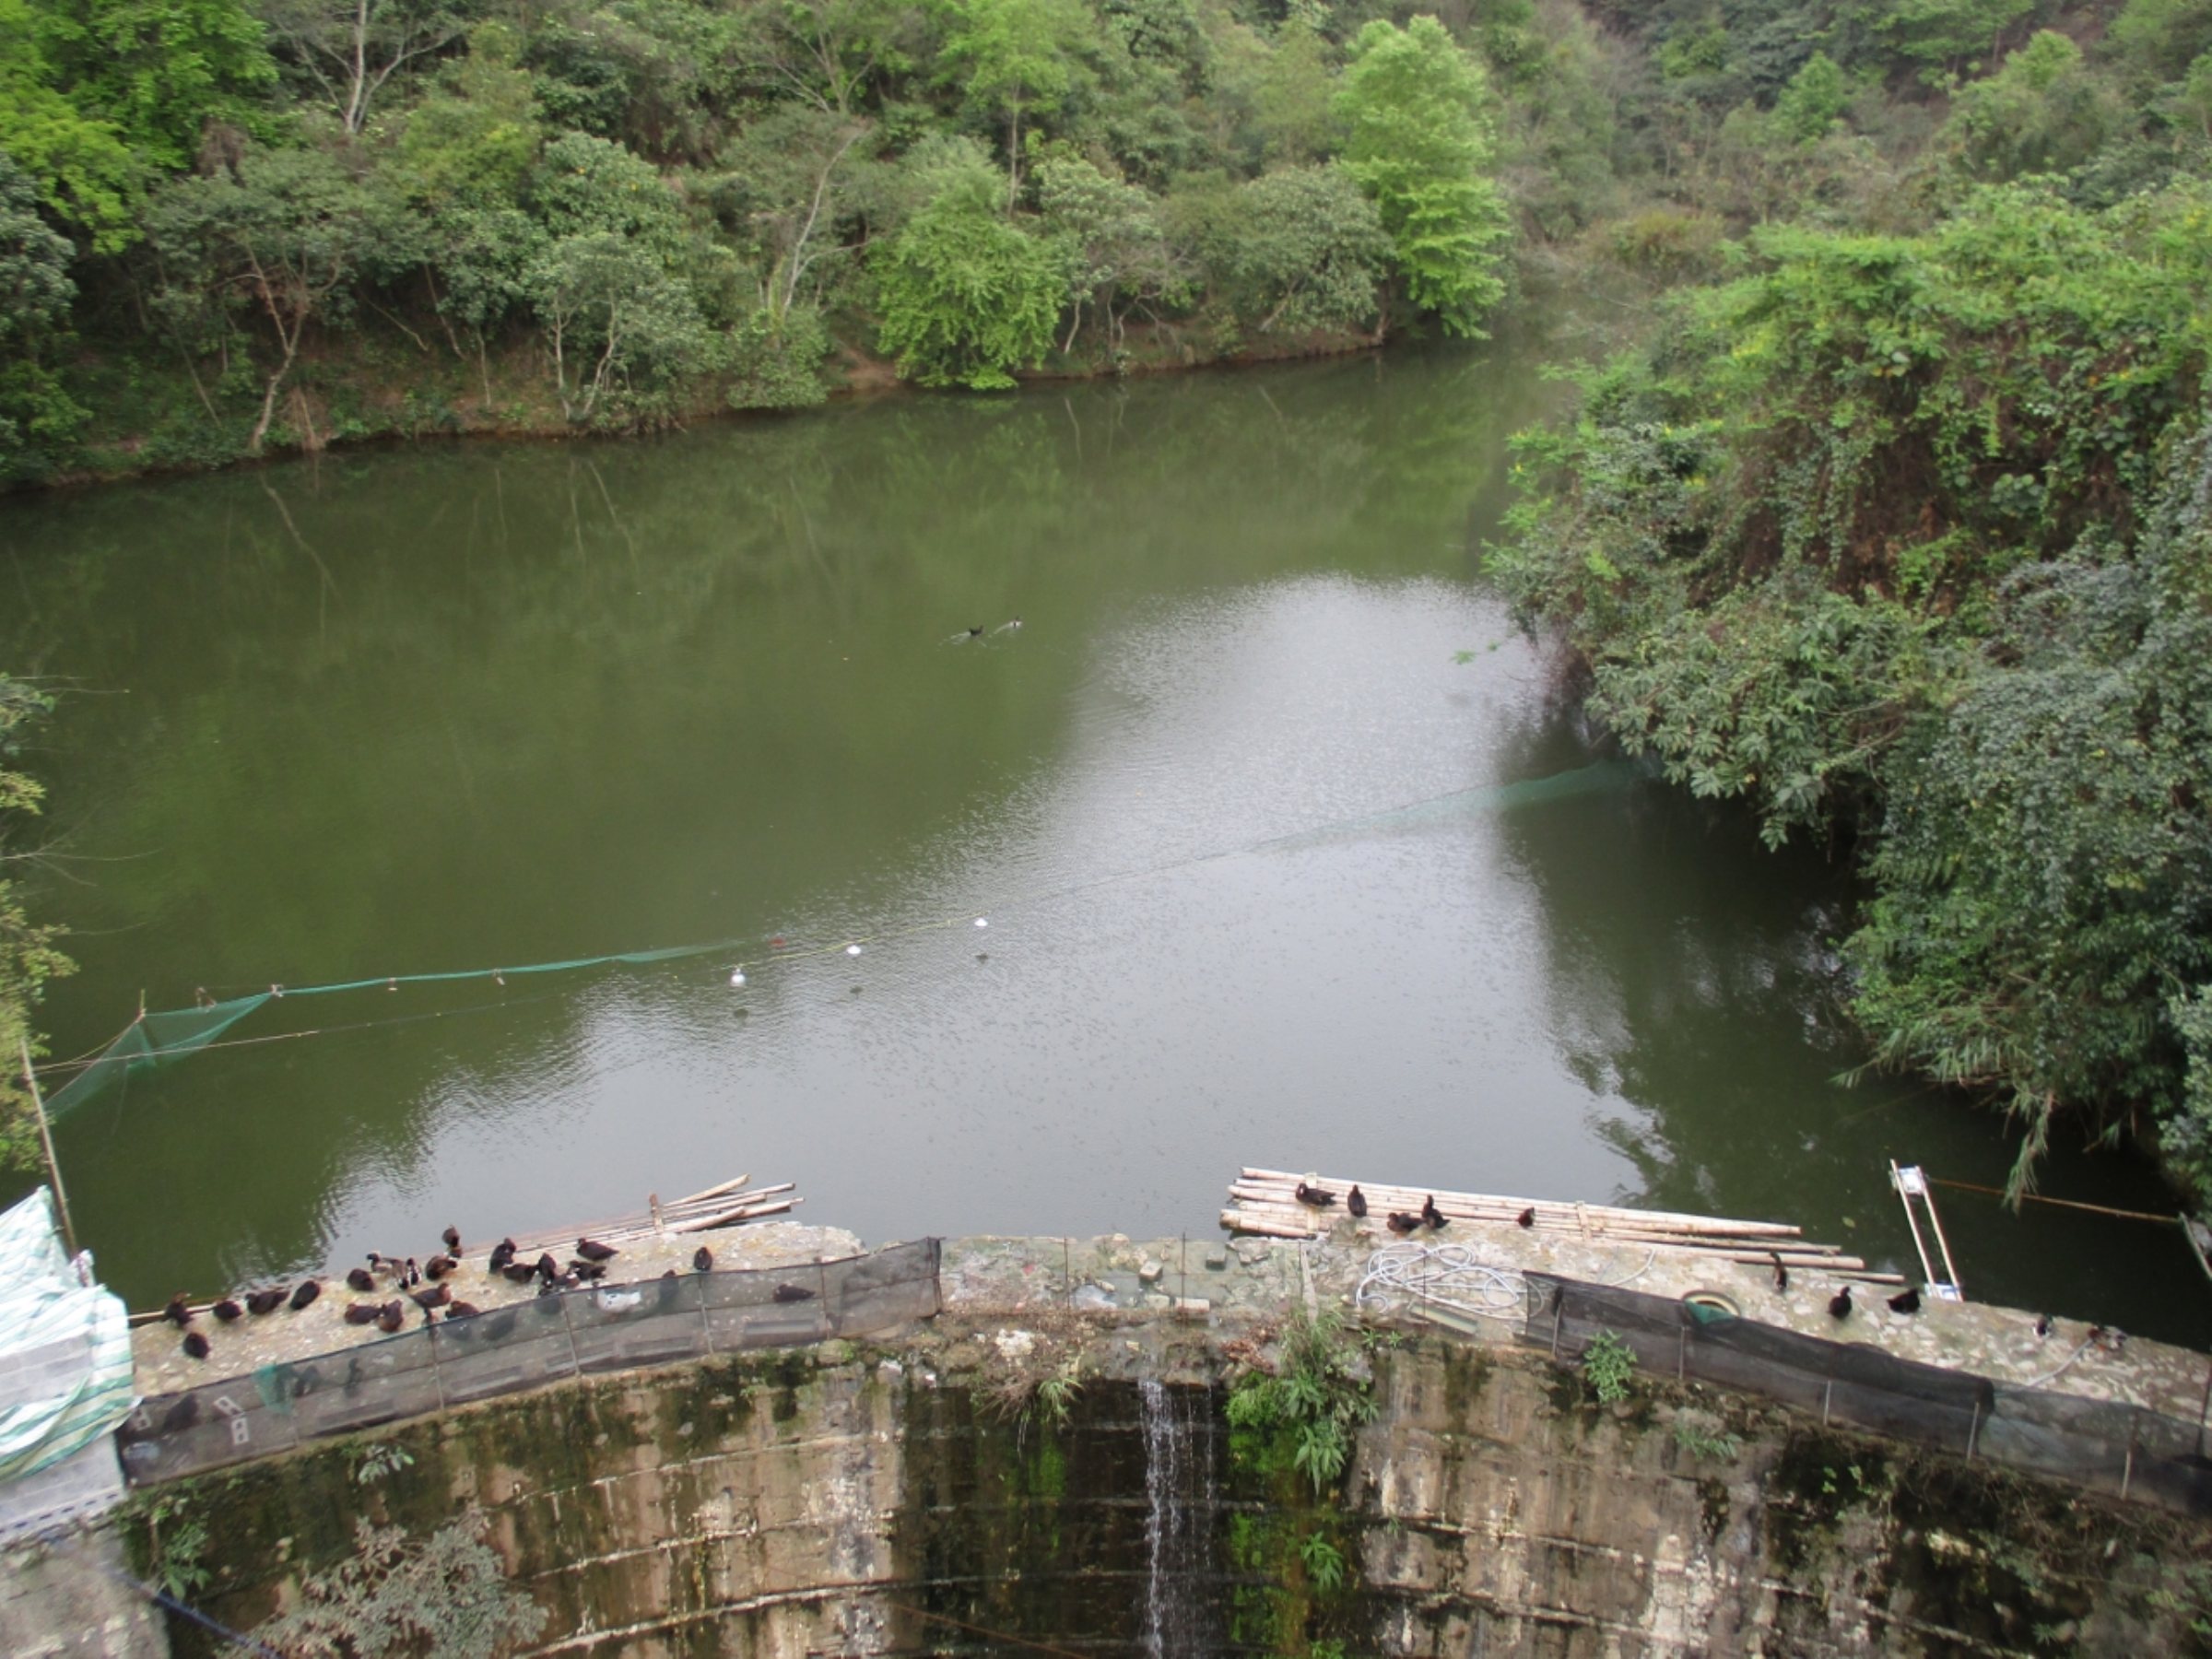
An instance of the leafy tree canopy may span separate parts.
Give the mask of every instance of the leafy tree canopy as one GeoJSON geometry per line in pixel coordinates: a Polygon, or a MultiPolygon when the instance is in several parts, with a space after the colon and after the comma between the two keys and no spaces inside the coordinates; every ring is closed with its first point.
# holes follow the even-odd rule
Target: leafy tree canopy
{"type": "Polygon", "coordinates": [[[1488,173],[1492,158],[1488,88],[1483,71],[1432,17],[1418,17],[1405,29],[1380,19],[1368,23],[1354,42],[1336,107],[1347,131],[1344,168],[1375,201],[1408,297],[1455,335],[1480,335],[1480,320],[1504,293],[1499,253],[1511,230],[1504,197],[1488,173]]]}

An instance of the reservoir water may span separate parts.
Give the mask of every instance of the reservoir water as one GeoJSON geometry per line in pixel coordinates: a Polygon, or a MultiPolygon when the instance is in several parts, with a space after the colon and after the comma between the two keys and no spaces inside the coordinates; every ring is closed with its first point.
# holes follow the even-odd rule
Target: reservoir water
{"type": "MultiPolygon", "coordinates": [[[[1900,1269],[1912,1265],[1887,1159],[2000,1185],[2010,1153],[2003,1124],[1911,1079],[1840,1084],[1861,1053],[1833,1010],[1832,953],[1852,894],[1819,848],[1766,855],[1740,816],[1691,804],[1592,744],[1547,653],[1517,635],[1478,570],[1506,500],[1507,435],[1544,406],[1531,361],[1497,346],[975,398],[909,396],[627,442],[430,444],[0,503],[0,663],[61,694],[29,762],[50,786],[55,858],[30,884],[82,968],[46,1005],[58,1060],[96,1049],[135,1015],[265,989],[471,969],[477,977],[271,1002],[207,1050],[72,1111],[57,1131],[80,1232],[135,1305],[390,1249],[422,1254],[449,1220],[473,1238],[629,1211],[740,1172],[799,1182],[804,1218],[884,1240],[934,1232],[1213,1233],[1226,1183],[1244,1162],[1459,1188],[1786,1218],[1900,1269]],[[653,963],[492,978],[527,964],[726,939],[727,949],[653,963]]],[[[1968,1292],[2205,1342],[2212,1295],[2172,1228],[1951,1192],[1943,1206],[1968,1292]]],[[[2042,1190],[2123,1209],[2171,1210],[2145,1168],[2060,1140],[2042,1190]]]]}

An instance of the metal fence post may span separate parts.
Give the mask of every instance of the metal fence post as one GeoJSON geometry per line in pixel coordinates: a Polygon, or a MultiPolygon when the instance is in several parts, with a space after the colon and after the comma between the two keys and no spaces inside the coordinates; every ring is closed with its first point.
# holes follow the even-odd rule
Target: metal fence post
{"type": "Polygon", "coordinates": [[[1063,1243],[1064,1265],[1063,1282],[1063,1300],[1072,1308],[1075,1288],[1072,1275],[1072,1253],[1071,1241],[1064,1235],[1063,1243]]]}
{"type": "Polygon", "coordinates": [[[2205,1453],[2208,1420],[2212,1420],[2212,1362],[2208,1362],[2203,1399],[2200,1407],[2196,1451],[2201,1458],[2205,1453]]]}
{"type": "Polygon", "coordinates": [[[1978,1394],[1973,1403],[1973,1412],[1966,1451],[1966,1457],[1970,1462],[1975,1457],[1978,1440],[1978,1431],[1982,1410],[1982,1404],[1978,1394]]]}
{"type": "Polygon", "coordinates": [[[1683,1382],[1686,1376],[1687,1327],[1678,1327],[1677,1365],[1677,1383],[1683,1382]]]}
{"type": "Polygon", "coordinates": [[[1833,1381],[1832,1377],[1825,1380],[1822,1410],[1822,1423],[1824,1428],[1829,1427],[1832,1399],[1833,1381]]]}
{"type": "Polygon", "coordinates": [[[437,1350],[438,1346],[432,1327],[425,1325],[422,1335],[428,1346],[440,1411],[446,1409],[447,1403],[442,1385],[442,1380],[437,1350]]]}
{"type": "Polygon", "coordinates": [[[709,1287],[708,1282],[714,1275],[711,1272],[694,1276],[701,1282],[700,1304],[700,1308],[704,1351],[710,1358],[717,1352],[714,1345],[707,1299],[709,1287]]]}
{"type": "Polygon", "coordinates": [[[571,1359],[571,1374],[581,1376],[581,1362],[568,1308],[568,1293],[559,1293],[559,1311],[561,1316],[564,1332],[568,1338],[571,1359]]]}
{"type": "Polygon", "coordinates": [[[2132,1483],[2133,1464],[2140,1430],[2141,1409],[2138,1406],[2131,1418],[2130,1434],[2124,1464],[2123,1481],[2119,1496],[2123,1501],[2127,1500],[2132,1483]]]}
{"type": "Polygon", "coordinates": [[[818,1325],[821,1334],[818,1340],[826,1339],[833,1334],[827,1288],[827,1276],[826,1265],[818,1255],[816,1265],[818,1270],[818,1325]]]}

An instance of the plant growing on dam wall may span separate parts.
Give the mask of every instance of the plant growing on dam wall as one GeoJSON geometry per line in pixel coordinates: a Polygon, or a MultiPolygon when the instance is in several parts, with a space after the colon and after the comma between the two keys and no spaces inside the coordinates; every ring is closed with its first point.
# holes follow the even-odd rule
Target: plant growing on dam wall
{"type": "Polygon", "coordinates": [[[1230,1558],[1247,1583],[1236,1593],[1232,1632],[1240,1641],[1256,1641],[1286,1654],[1342,1653],[1337,1633],[1323,1627],[1347,1604],[1359,1580],[1339,1489],[1358,1430],[1379,1415],[1366,1348],[1369,1339],[1333,1308],[1295,1315],[1280,1335],[1276,1371],[1251,1371],[1233,1385],[1226,1408],[1232,1462],[1265,1477],[1281,1500],[1264,1513],[1236,1516],[1231,1521],[1230,1558]]]}
{"type": "Polygon", "coordinates": [[[506,1583],[499,1558],[484,1541],[487,1519],[474,1509],[423,1539],[411,1538],[403,1529],[355,1519],[356,1554],[303,1583],[299,1606],[257,1628],[256,1639],[296,1659],[367,1659],[384,1654],[420,1654],[431,1659],[488,1659],[537,1635],[547,1616],[526,1594],[506,1583]]]}
{"type": "MultiPolygon", "coordinates": [[[[1294,1317],[1280,1337],[1280,1365],[1274,1374],[1254,1371],[1238,1382],[1226,1407],[1230,1427],[1266,1441],[1268,1454],[1287,1452],[1289,1462],[1318,1496],[1339,1480],[1348,1461],[1354,1432],[1378,1414],[1363,1355],[1340,1313],[1328,1309],[1294,1317]]],[[[1258,1451],[1248,1439],[1241,1445],[1258,1451]]]]}

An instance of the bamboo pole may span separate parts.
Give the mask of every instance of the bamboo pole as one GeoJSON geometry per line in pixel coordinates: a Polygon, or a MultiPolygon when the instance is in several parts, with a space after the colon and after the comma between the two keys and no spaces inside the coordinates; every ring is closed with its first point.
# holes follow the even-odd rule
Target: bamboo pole
{"type": "MultiPolygon", "coordinates": [[[[1691,1246],[1745,1251],[1776,1250],[1787,1257],[1794,1255],[1817,1257],[1839,1253],[1839,1247],[1786,1237],[1770,1243],[1764,1236],[1720,1232],[1688,1233],[1668,1229],[1620,1225],[1584,1232],[1555,1206],[1524,1206],[1535,1211],[1534,1230],[1594,1241],[1691,1246]]],[[[1233,1230],[1238,1216],[1265,1216],[1277,1220],[1296,1217],[1309,1234],[1324,1234],[1347,1216],[1340,1206],[1316,1210],[1287,1197],[1281,1198],[1243,1198],[1223,1214],[1233,1230]]],[[[1438,1207],[1450,1220],[1488,1227],[1515,1225],[1521,1211],[1501,1209],[1492,1213],[1455,1213],[1440,1200],[1438,1207]]],[[[1380,1231],[1383,1222],[1371,1212],[1367,1221],[1357,1224],[1370,1231],[1380,1231]]],[[[1374,1201],[1375,1208],[1414,1208],[1379,1198],[1374,1201]]]]}
{"type": "MultiPolygon", "coordinates": [[[[1790,1225],[1704,1218],[1692,1226],[1662,1213],[1583,1206],[1579,1212],[1574,1206],[1510,1197],[1484,1196],[1359,1183],[1372,1208],[1418,1210],[1423,1198],[1433,1197],[1439,1209],[1449,1218],[1481,1221],[1516,1218],[1524,1210],[1534,1209],[1539,1220],[1550,1220],[1592,1237],[1614,1235],[1628,1231],[1759,1240],[1794,1240],[1802,1237],[1802,1229],[1790,1225]]],[[[1230,1187],[1230,1196],[1242,1201],[1299,1206],[1292,1188],[1241,1181],[1230,1187]]],[[[1346,1182],[1324,1183],[1339,1194],[1347,1190],[1346,1182]]],[[[1337,1213],[1334,1206],[1315,1214],[1337,1213]]]]}
{"type": "Polygon", "coordinates": [[[19,1047],[24,1077],[31,1097],[49,1176],[53,1184],[65,1247],[69,1256],[74,1259],[77,1252],[65,1190],[52,1142],[50,1126],[28,1047],[27,1036],[19,1032],[19,1047]]]}
{"type": "Polygon", "coordinates": [[[715,1197],[731,1191],[742,1188],[751,1177],[747,1173],[676,1200],[667,1207],[676,1208],[715,1197]]]}
{"type": "MultiPolygon", "coordinates": [[[[2183,1219],[2180,1216],[2126,1209],[2029,1193],[2018,1195],[2025,1201],[2121,1218],[2171,1224],[2183,1219]]],[[[2002,1198],[2008,1197],[2003,1189],[1960,1181],[1924,1176],[1928,1184],[1951,1188],[2002,1198]]]]}
{"type": "MultiPolygon", "coordinates": [[[[1679,1225],[1688,1230],[1707,1230],[1718,1227],[1764,1236],[1793,1236],[1802,1234],[1802,1228],[1787,1223],[1724,1219],[1693,1214],[1592,1205],[1585,1206],[1590,1215],[1635,1218],[1679,1225]]],[[[1448,1200],[1471,1207],[1487,1204],[1517,1211],[1536,1201],[1505,1195],[1470,1194],[1427,1188],[1359,1182],[1371,1200],[1382,1194],[1390,1203],[1402,1204],[1409,1200],[1416,1208],[1420,1195],[1434,1194],[1441,1208],[1448,1208],[1448,1200]]],[[[1353,1183],[1346,1179],[1246,1167],[1240,1171],[1240,1181],[1261,1185],[1294,1186],[1300,1181],[1316,1182],[1340,1193],[1353,1183]]],[[[1554,1206],[1564,1210],[1571,1206],[1554,1206]]]]}

